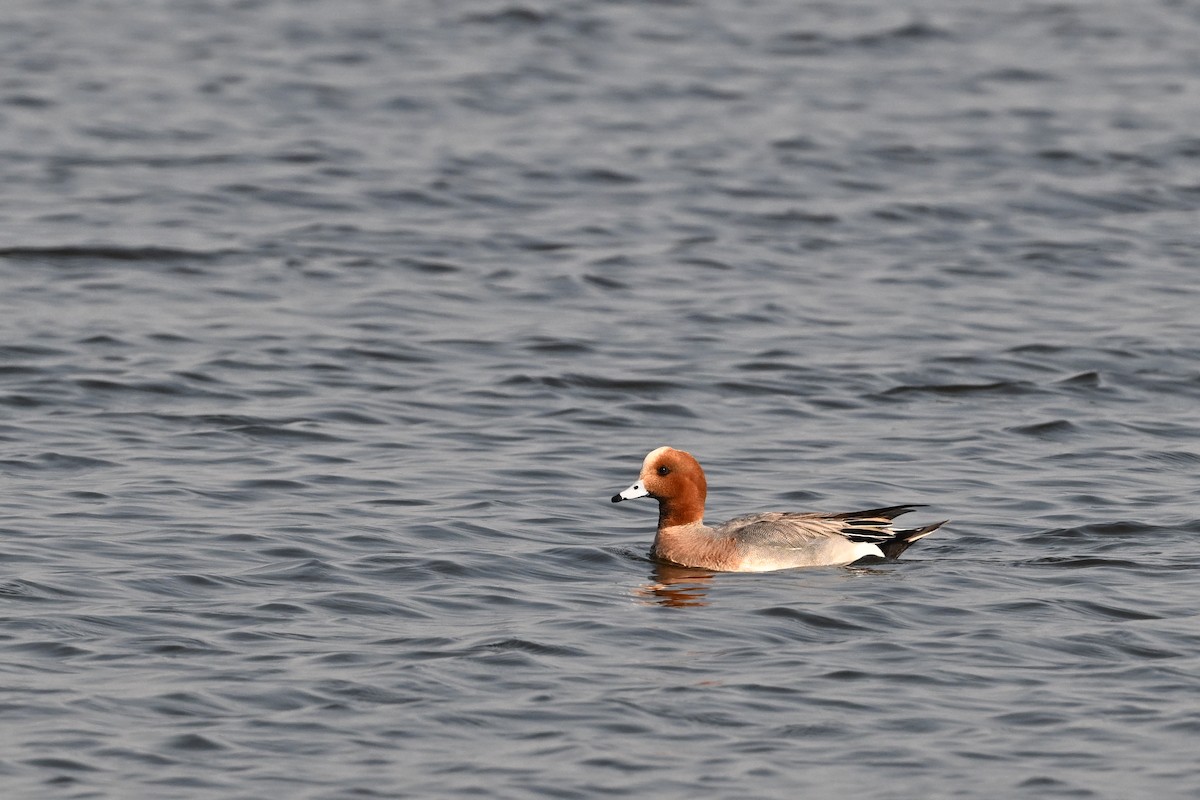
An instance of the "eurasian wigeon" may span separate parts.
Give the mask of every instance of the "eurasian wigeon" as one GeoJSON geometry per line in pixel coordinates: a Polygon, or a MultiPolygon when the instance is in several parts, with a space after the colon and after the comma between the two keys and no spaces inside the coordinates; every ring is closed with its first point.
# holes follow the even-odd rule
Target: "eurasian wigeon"
{"type": "Polygon", "coordinates": [[[914,529],[894,530],[891,520],[919,506],[904,505],[838,514],[771,512],[738,517],[713,528],[702,523],[707,487],[702,467],[690,453],[664,446],[651,451],[644,459],[638,481],[612,498],[612,503],[648,496],[659,500],[659,520],[652,551],[654,558],[684,566],[723,571],[761,572],[796,567],[846,565],[868,556],[896,559],[912,543],[938,529],[945,521],[914,529]]]}

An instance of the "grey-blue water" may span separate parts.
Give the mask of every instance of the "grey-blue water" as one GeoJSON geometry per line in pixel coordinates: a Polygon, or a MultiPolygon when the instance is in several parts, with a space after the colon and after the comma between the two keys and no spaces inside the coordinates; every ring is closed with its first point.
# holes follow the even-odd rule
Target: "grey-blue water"
{"type": "Polygon", "coordinates": [[[1198,798],[1200,785],[1200,6],[1191,0],[1018,2],[488,0],[432,1],[11,0],[0,17],[0,796],[24,798],[831,798],[1198,798]],[[893,563],[748,575],[669,569],[649,561],[654,504],[607,502],[635,479],[643,454],[663,443],[693,451],[708,470],[710,520],[761,510],[843,510],[910,502],[929,504],[906,521],[953,520],[893,563]]]}

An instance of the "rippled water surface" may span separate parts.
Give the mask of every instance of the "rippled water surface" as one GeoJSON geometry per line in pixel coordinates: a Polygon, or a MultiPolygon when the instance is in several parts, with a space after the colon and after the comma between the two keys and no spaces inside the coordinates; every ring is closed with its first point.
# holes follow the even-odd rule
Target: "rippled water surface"
{"type": "Polygon", "coordinates": [[[1200,6],[1190,0],[1125,2],[555,2],[14,0],[0,12],[0,786],[4,798],[393,798],[1200,797],[1200,311],[1200,6]],[[690,449],[708,469],[710,520],[757,510],[842,510],[909,502],[929,504],[909,520],[953,520],[894,563],[742,575],[675,569],[650,562],[653,502],[608,504],[659,444],[690,449]]]}

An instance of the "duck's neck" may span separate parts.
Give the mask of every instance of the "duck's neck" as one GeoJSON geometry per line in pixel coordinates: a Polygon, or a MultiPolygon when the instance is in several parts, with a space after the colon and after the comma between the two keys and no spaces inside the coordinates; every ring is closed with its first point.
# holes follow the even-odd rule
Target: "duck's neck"
{"type": "Polygon", "coordinates": [[[694,484],[688,484],[683,491],[669,498],[660,499],[658,528],[660,531],[667,528],[696,523],[702,523],[704,512],[705,492],[702,488],[694,484]]]}

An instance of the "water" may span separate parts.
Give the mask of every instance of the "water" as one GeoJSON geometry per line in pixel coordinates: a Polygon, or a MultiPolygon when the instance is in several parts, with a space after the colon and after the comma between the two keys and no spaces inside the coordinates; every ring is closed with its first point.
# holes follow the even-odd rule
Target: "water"
{"type": "Polygon", "coordinates": [[[759,2],[103,2],[20,0],[6,4],[0,29],[0,779],[4,798],[853,797],[1200,798],[1195,742],[1200,729],[1200,517],[1195,500],[1200,457],[1200,10],[1195,3],[759,2]],[[708,469],[711,521],[754,510],[843,510],[913,501],[930,505],[911,521],[953,520],[894,564],[723,576],[651,564],[652,503],[609,504],[659,444],[691,449],[708,469]]]}

